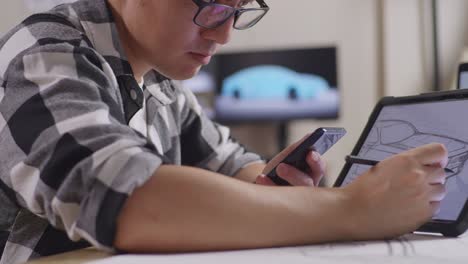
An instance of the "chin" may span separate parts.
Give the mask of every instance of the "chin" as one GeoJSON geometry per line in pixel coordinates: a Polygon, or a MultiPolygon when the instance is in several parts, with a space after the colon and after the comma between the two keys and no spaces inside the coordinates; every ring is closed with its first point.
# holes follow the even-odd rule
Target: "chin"
{"type": "Polygon", "coordinates": [[[170,62],[166,59],[165,63],[159,63],[152,63],[153,67],[152,68],[161,74],[171,79],[176,80],[184,80],[189,79],[196,75],[200,70],[203,65],[198,62],[192,60],[188,60],[186,57],[171,58],[170,62]],[[176,61],[178,63],[172,63],[176,61]]]}
{"type": "Polygon", "coordinates": [[[176,80],[186,80],[191,78],[195,76],[199,71],[201,67],[197,67],[197,68],[188,69],[180,70],[172,72],[166,74],[162,73],[162,74],[171,79],[176,80]]]}

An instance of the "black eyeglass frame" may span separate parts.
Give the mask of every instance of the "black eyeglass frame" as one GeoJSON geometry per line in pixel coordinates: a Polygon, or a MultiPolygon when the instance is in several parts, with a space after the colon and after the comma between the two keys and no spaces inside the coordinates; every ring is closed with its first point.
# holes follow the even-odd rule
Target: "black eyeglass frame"
{"type": "Polygon", "coordinates": [[[251,28],[255,25],[268,13],[269,9],[268,5],[262,0],[254,0],[261,6],[258,8],[238,8],[226,5],[213,2],[208,3],[208,2],[201,0],[192,0],[199,8],[192,21],[197,25],[203,28],[209,29],[213,29],[219,27],[227,21],[234,15],[234,22],[233,27],[238,30],[243,30],[251,28]],[[226,18],[215,25],[211,27],[197,23],[197,18],[204,8],[210,6],[215,6],[220,6],[227,7],[232,10],[234,10],[234,12],[226,18]],[[264,13],[260,16],[259,16],[255,22],[251,24],[247,27],[241,27],[243,28],[236,27],[237,20],[242,13],[248,12],[249,11],[263,11],[264,13]]]}

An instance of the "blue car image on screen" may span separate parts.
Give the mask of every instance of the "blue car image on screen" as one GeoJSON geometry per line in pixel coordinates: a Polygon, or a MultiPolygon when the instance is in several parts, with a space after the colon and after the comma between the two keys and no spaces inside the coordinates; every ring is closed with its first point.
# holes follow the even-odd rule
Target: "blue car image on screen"
{"type": "Polygon", "coordinates": [[[299,73],[281,66],[271,65],[262,65],[244,69],[235,73],[228,77],[223,81],[221,94],[224,96],[247,100],[254,99],[271,99],[275,98],[280,99],[307,99],[315,97],[330,88],[328,82],[323,78],[314,74],[299,73]]]}
{"type": "Polygon", "coordinates": [[[317,75],[306,73],[299,73],[285,67],[273,65],[260,65],[243,69],[225,78],[222,82],[221,92],[215,101],[216,117],[221,120],[286,120],[294,118],[334,118],[338,115],[339,101],[339,95],[336,87],[330,87],[329,83],[322,77],[317,75]]]}

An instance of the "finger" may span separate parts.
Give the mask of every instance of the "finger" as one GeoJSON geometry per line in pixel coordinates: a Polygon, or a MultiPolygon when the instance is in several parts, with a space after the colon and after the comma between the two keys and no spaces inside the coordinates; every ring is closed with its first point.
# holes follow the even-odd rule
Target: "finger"
{"type": "Polygon", "coordinates": [[[294,167],[284,163],[280,163],[276,169],[277,175],[294,186],[314,186],[314,182],[312,178],[307,174],[299,170],[294,167]]]}
{"type": "Polygon", "coordinates": [[[434,184],[436,185],[431,185],[429,195],[429,201],[432,202],[441,202],[444,198],[446,194],[446,189],[445,185],[441,184],[434,184]]]}
{"type": "Polygon", "coordinates": [[[425,166],[422,168],[425,173],[426,173],[428,182],[430,184],[444,184],[446,180],[446,176],[447,176],[443,168],[442,168],[438,166],[425,166]]]}
{"type": "Polygon", "coordinates": [[[321,156],[318,152],[314,151],[310,151],[307,155],[306,157],[306,161],[309,166],[310,170],[309,175],[317,187],[319,183],[323,177],[325,172],[325,162],[321,157],[321,156]]]}
{"type": "Polygon", "coordinates": [[[446,148],[443,144],[435,143],[431,143],[433,144],[428,144],[408,151],[408,153],[413,154],[416,159],[424,165],[432,165],[437,164],[444,168],[448,162],[448,156],[446,148]]]}
{"type": "Polygon", "coordinates": [[[437,215],[440,211],[441,207],[441,202],[431,202],[430,204],[432,215],[433,216],[437,215]]]}
{"type": "Polygon", "coordinates": [[[275,186],[276,185],[270,178],[265,175],[259,175],[256,179],[255,183],[261,185],[271,186],[275,186]]]}

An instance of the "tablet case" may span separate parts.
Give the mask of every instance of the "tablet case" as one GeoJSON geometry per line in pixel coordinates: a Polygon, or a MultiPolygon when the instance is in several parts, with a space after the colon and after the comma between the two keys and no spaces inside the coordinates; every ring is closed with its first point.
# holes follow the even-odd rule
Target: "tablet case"
{"type": "MultiPolygon", "coordinates": [[[[370,116],[368,121],[360,137],[351,154],[352,155],[358,155],[359,152],[378,117],[381,111],[385,106],[396,105],[404,105],[408,104],[433,102],[466,100],[468,104],[468,90],[456,90],[452,91],[448,91],[428,93],[413,96],[397,97],[384,97],[378,102],[370,116]]],[[[454,237],[461,235],[468,229],[468,200],[467,200],[457,220],[456,221],[438,220],[432,220],[422,226],[416,231],[434,233],[440,233],[445,236],[454,237]]],[[[346,163],[341,172],[334,185],[334,187],[341,187],[352,165],[351,163],[346,163]]],[[[468,115],[468,105],[467,106],[467,111],[466,115],[468,115]]],[[[463,122],[468,122],[467,120],[463,122]]]]}

